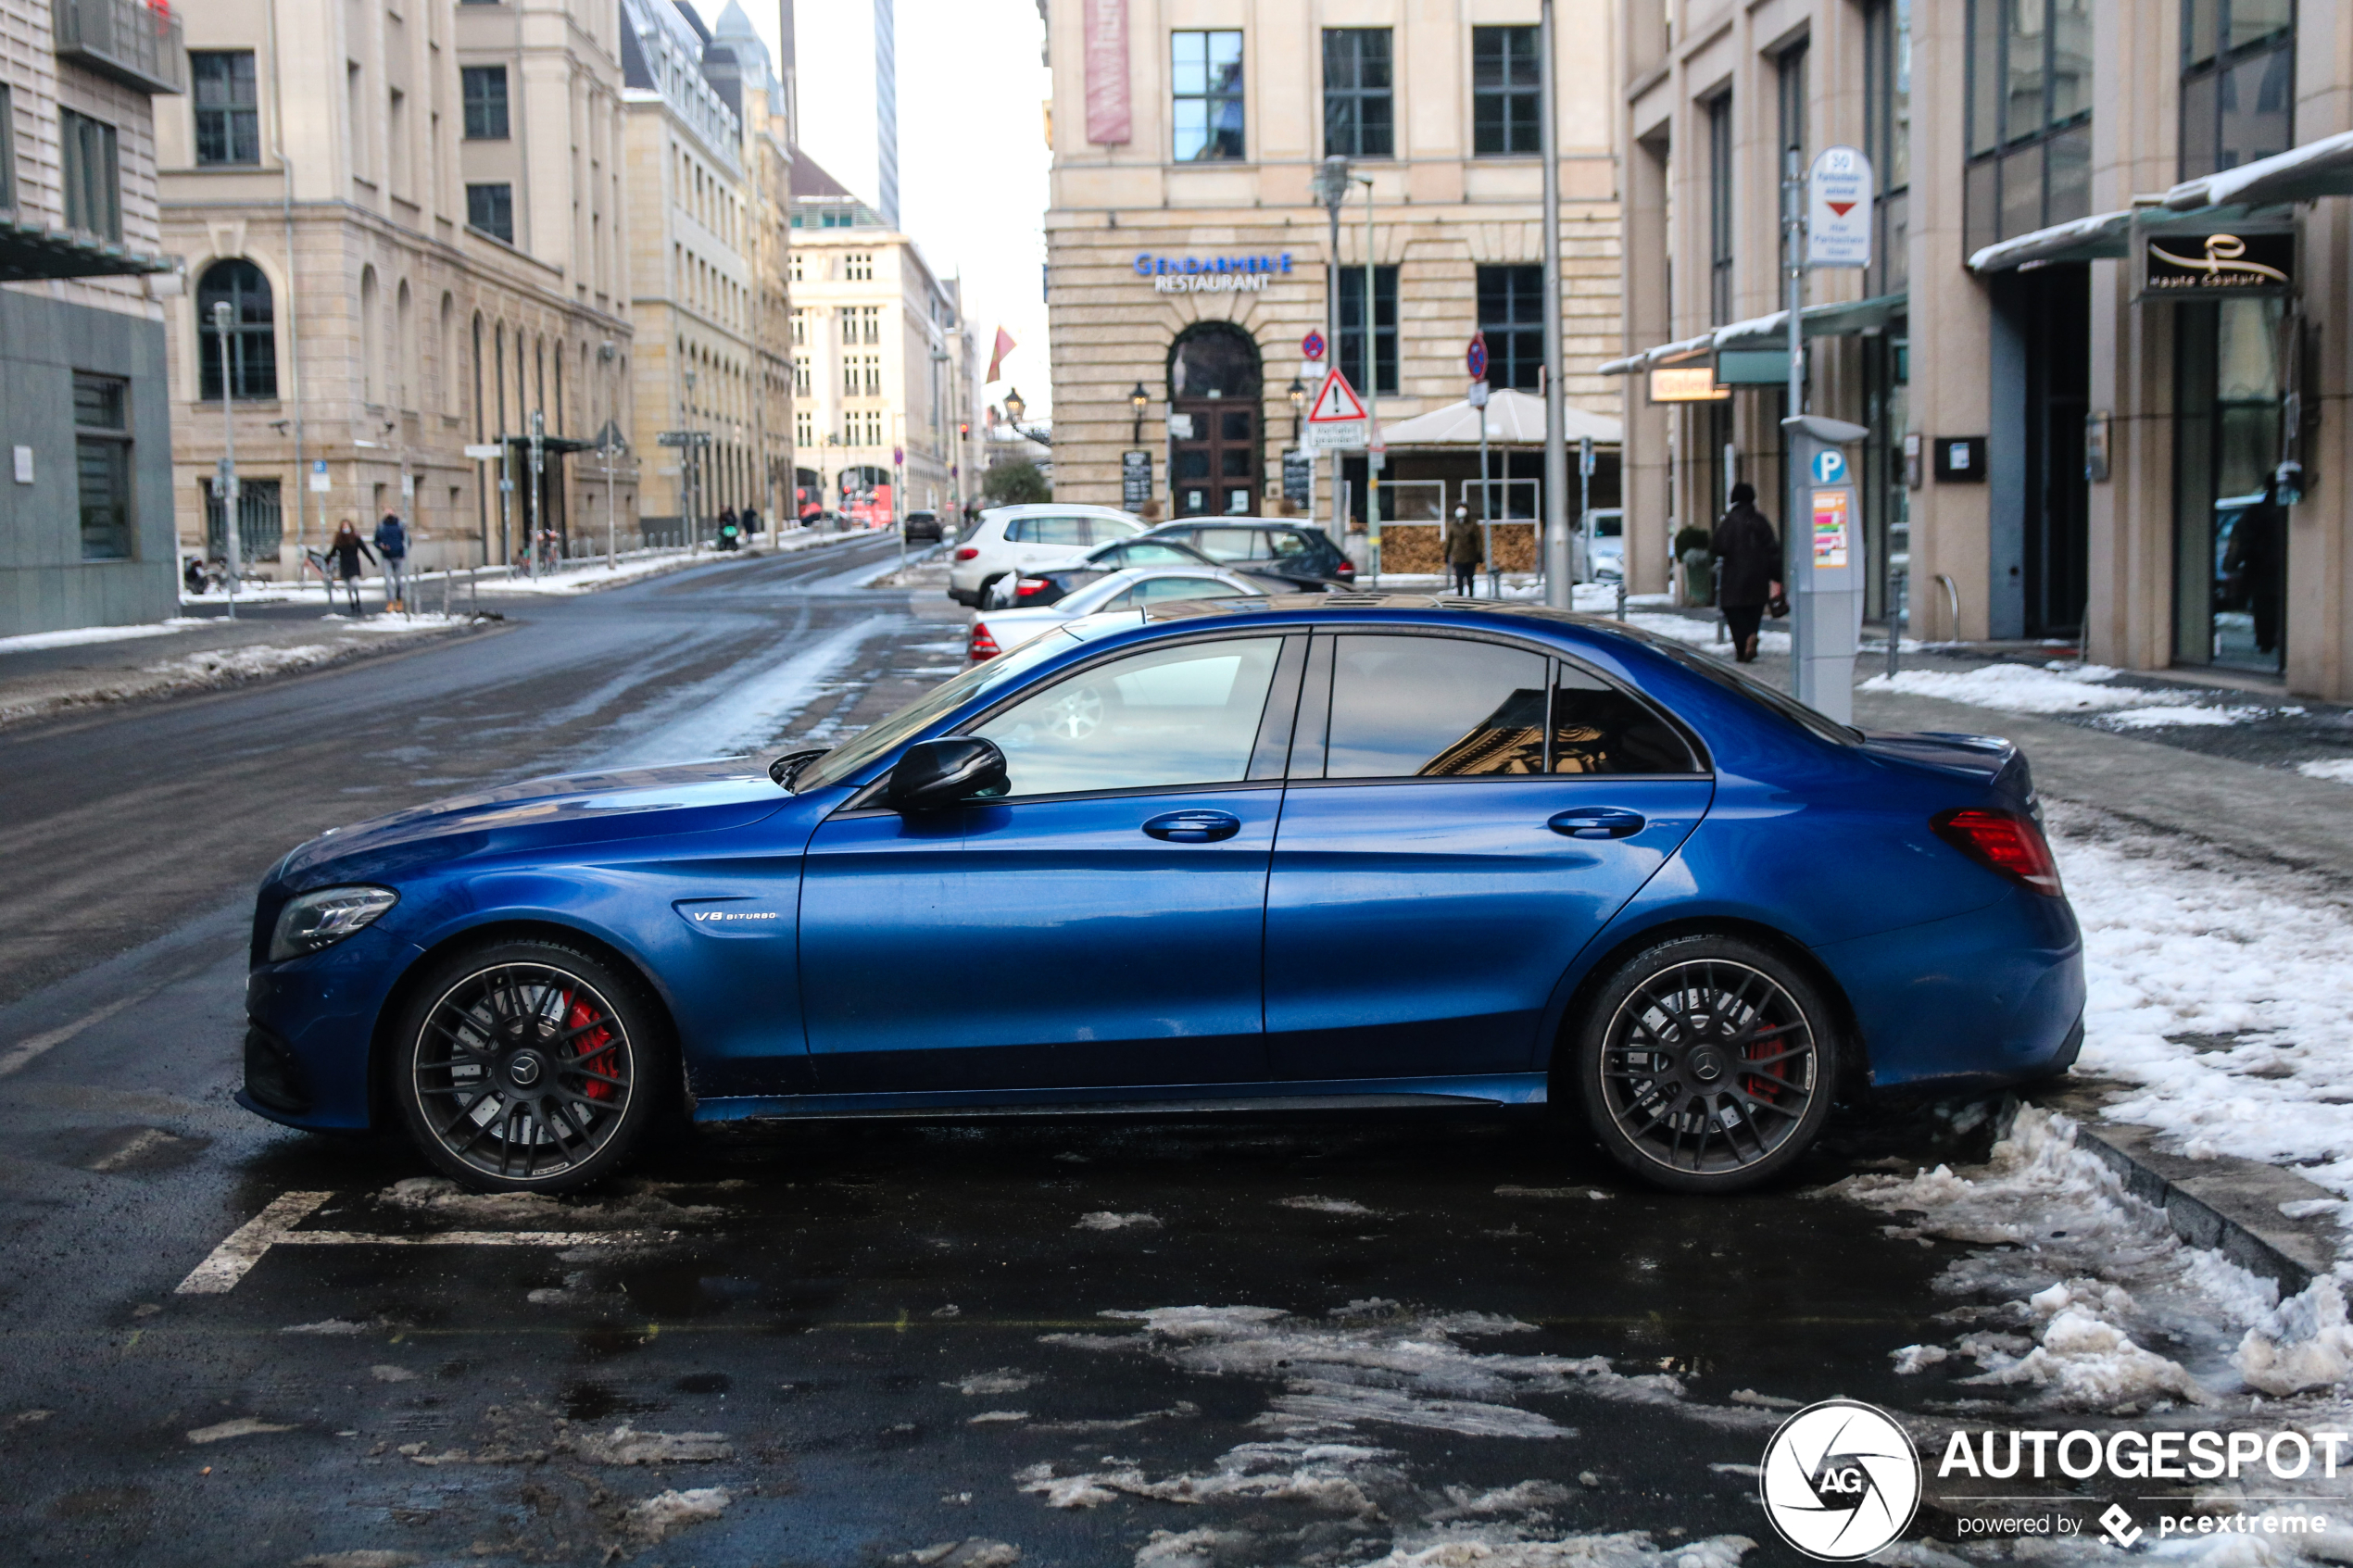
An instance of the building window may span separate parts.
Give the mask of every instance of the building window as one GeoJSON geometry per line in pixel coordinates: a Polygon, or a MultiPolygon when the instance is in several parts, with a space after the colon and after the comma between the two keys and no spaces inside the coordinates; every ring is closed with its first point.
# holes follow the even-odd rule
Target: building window
{"type": "Polygon", "coordinates": [[[66,224],[68,228],[119,244],[122,237],[117,134],[115,127],[69,109],[60,111],[66,224]]]}
{"type": "Polygon", "coordinates": [[[795,355],[793,361],[793,392],[798,396],[806,397],[812,395],[812,376],[811,361],[807,355],[795,355]]]}
{"type": "Polygon", "coordinates": [[[467,185],[468,223],[470,227],[510,245],[513,241],[511,186],[506,182],[467,185]]]}
{"type": "Polygon", "coordinates": [[[2092,0],[1971,0],[1969,9],[1968,104],[1964,244],[1965,255],[1990,244],[2089,215],[2090,204],[2092,0]]]}
{"type": "MultiPolygon", "coordinates": [[[[803,282],[802,264],[802,257],[797,251],[789,256],[788,270],[789,282],[796,283],[803,282]]],[[[796,213],[792,220],[792,227],[801,227],[800,216],[796,213]]]]}
{"type": "Polygon", "coordinates": [[[201,401],[217,401],[222,397],[222,359],[220,334],[213,322],[214,307],[224,302],[232,307],[233,322],[228,340],[228,383],[233,398],[272,400],[279,395],[275,377],[273,307],[271,289],[262,271],[250,260],[235,258],[215,262],[203,272],[196,293],[201,401]]]}
{"type": "Polygon", "coordinates": [[[879,345],[881,339],[880,307],[837,307],[841,332],[841,341],[846,345],[879,345]]]}
{"type": "Polygon", "coordinates": [[[1382,395],[1395,395],[1399,392],[1397,320],[1399,267],[1390,265],[1374,268],[1375,369],[1378,372],[1378,384],[1368,381],[1365,373],[1365,270],[1361,265],[1340,268],[1340,364],[1343,374],[1360,390],[1371,390],[1382,395]]]}
{"type": "MultiPolygon", "coordinates": [[[[238,538],[241,562],[275,561],[283,541],[281,483],[276,479],[241,478],[238,486],[238,538]]],[[[208,477],[201,481],[205,495],[207,553],[211,559],[225,559],[225,509],[214,481],[208,477]]]]}
{"type": "Polygon", "coordinates": [[[195,122],[195,157],[198,165],[257,165],[260,160],[255,54],[250,51],[191,51],[189,55],[195,122]]]}
{"type": "Polygon", "coordinates": [[[1474,27],[1473,31],[1473,151],[1478,156],[1532,156],[1540,152],[1541,88],[1538,28],[1526,26],[1474,27]]]}
{"type": "Polygon", "coordinates": [[[1393,82],[1390,30],[1384,28],[1324,29],[1323,44],[1325,151],[1329,156],[1384,158],[1394,157],[1393,82]]]}
{"type": "Polygon", "coordinates": [[[872,253],[844,253],[844,276],[847,281],[872,281],[874,274],[874,258],[872,253]]]}
{"type": "MultiPolygon", "coordinates": [[[[843,365],[843,389],[845,395],[879,395],[882,392],[880,357],[874,354],[845,358],[843,365]]],[[[805,367],[806,361],[796,361],[797,376],[805,367]]]]}
{"type": "Polygon", "coordinates": [[[1477,270],[1478,324],[1489,352],[1489,382],[1492,386],[1535,391],[1539,386],[1543,359],[1544,307],[1541,265],[1479,266],[1477,270]]]}
{"type": "Polygon", "coordinates": [[[16,205],[12,95],[7,84],[0,83],[0,210],[13,210],[16,205]]]}
{"type": "Polygon", "coordinates": [[[797,410],[795,416],[795,440],[797,447],[807,448],[815,445],[813,416],[807,410],[797,410]]]}
{"type": "Polygon", "coordinates": [[[1172,32],[1174,156],[1176,161],[1238,160],[1245,157],[1242,34],[1239,31],[1186,31],[1172,32]]]}
{"type": "Polygon", "coordinates": [[[1728,324],[1732,319],[1734,271],[1734,238],[1732,103],[1729,92],[1708,101],[1705,106],[1707,146],[1710,324],[1728,324]]]}
{"type": "Polygon", "coordinates": [[[2293,0],[2183,0],[2183,57],[2180,96],[2182,178],[2185,180],[2229,169],[2287,150],[2293,144],[2294,41],[2293,0]]]}
{"type": "Polygon", "coordinates": [[[83,560],[126,560],[133,558],[128,395],[129,383],[120,378],[78,372],[74,375],[74,415],[82,551],[83,560]]]}
{"type": "Polygon", "coordinates": [[[1866,276],[1866,295],[1881,295],[1906,289],[1908,280],[1909,95],[1911,66],[1910,0],[1874,0],[1865,12],[1865,149],[1877,177],[1871,267],[1866,276]]]}
{"type": "Polygon", "coordinates": [[[462,67],[463,135],[466,140],[506,140],[510,138],[507,69],[502,66],[462,67]]]}
{"type": "Polygon", "coordinates": [[[806,326],[806,310],[795,307],[790,313],[790,342],[795,346],[801,346],[807,344],[806,326]]]}

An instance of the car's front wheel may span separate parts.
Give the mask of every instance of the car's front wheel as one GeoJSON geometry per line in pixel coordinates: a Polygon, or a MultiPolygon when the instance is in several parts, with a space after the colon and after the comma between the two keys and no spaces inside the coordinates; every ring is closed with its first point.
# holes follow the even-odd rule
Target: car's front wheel
{"type": "Polygon", "coordinates": [[[1728,936],[1694,936],[1665,941],[1632,956],[1610,976],[1578,1026],[1575,1059],[1579,1096],[1592,1129],[1605,1150],[1630,1173],[1668,1190],[1721,1194],[1753,1186],[1784,1171],[1810,1147],[1828,1114],[1837,1077],[1837,1022],[1817,986],[1801,972],[1760,946],[1728,936]]]}
{"type": "Polygon", "coordinates": [[[676,1079],[661,1014],[640,981],[591,953],[552,941],[491,941],[451,955],[421,979],[396,1024],[394,1090],[411,1135],[427,1160],[447,1175],[477,1190],[552,1192],[593,1184],[620,1166],[663,1108],[663,1088],[676,1079]]]}

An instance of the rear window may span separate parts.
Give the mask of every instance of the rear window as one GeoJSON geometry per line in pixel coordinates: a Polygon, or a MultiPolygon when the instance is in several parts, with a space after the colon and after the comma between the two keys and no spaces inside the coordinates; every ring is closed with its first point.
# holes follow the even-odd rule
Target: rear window
{"type": "Polygon", "coordinates": [[[1261,531],[1242,528],[1209,527],[1199,530],[1192,542],[1202,553],[1218,561],[1240,561],[1266,558],[1266,535],[1261,531]]]}

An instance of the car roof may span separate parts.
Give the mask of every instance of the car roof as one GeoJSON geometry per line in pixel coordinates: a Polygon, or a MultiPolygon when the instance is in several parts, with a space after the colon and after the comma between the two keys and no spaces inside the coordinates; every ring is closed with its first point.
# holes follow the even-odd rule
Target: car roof
{"type": "Polygon", "coordinates": [[[1307,520],[1292,519],[1274,519],[1252,516],[1196,516],[1169,521],[1155,525],[1148,532],[1155,533],[1175,527],[1239,527],[1261,529],[1308,529],[1324,533],[1320,525],[1307,520]]]}
{"type": "Polygon", "coordinates": [[[984,508],[983,519],[1081,515],[1113,518],[1135,522],[1140,527],[1145,526],[1141,519],[1119,508],[1091,504],[1050,503],[1024,503],[984,508]]]}
{"type": "Polygon", "coordinates": [[[1279,616],[1296,620],[1341,619],[1361,625],[1388,620],[1422,624],[1460,617],[1466,625],[1486,622],[1489,630],[1563,630],[1620,637],[1642,645],[1663,644],[1669,640],[1607,616],[1564,610],[1540,605],[1403,593],[1338,592],[1274,595],[1261,599],[1176,601],[1144,607],[1145,625],[1224,616],[1279,616]]]}

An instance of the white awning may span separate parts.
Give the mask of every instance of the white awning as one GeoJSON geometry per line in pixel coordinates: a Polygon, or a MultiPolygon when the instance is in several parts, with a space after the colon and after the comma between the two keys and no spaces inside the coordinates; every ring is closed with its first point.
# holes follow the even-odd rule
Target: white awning
{"type": "Polygon", "coordinates": [[[2271,157],[2174,185],[2162,199],[2162,206],[2176,214],[2209,207],[2232,206],[2256,207],[2337,195],[2353,195],[2353,132],[2315,140],[2271,157]]]}
{"type": "Polygon", "coordinates": [[[2121,257],[2130,252],[2129,232],[2135,217],[2133,208],[2095,215],[2045,228],[1981,248],[1969,258],[1969,270],[1979,274],[2010,270],[2031,263],[2081,261],[2104,257],[2121,257]]]}
{"type": "MultiPolygon", "coordinates": [[[[1480,411],[1463,400],[1382,428],[1381,438],[1388,448],[1477,445],[1480,439],[1480,411]]],[[[1537,395],[1511,389],[1494,389],[1485,412],[1486,438],[1491,445],[1541,445],[1544,433],[1544,400],[1537,395]]],[[[1565,405],[1564,419],[1567,440],[1572,444],[1589,436],[1599,445],[1616,445],[1622,442],[1622,420],[1565,405]]]]}
{"type": "MultiPolygon", "coordinates": [[[[1698,336],[1664,345],[1600,366],[1597,372],[1604,375],[1633,374],[1656,367],[1726,349],[1785,347],[1788,313],[1785,309],[1718,327],[1698,336]]],[[[1808,339],[1846,335],[1879,330],[1907,310],[1908,295],[1901,291],[1860,300],[1827,303],[1806,307],[1803,313],[1804,335],[1808,339]]]]}

